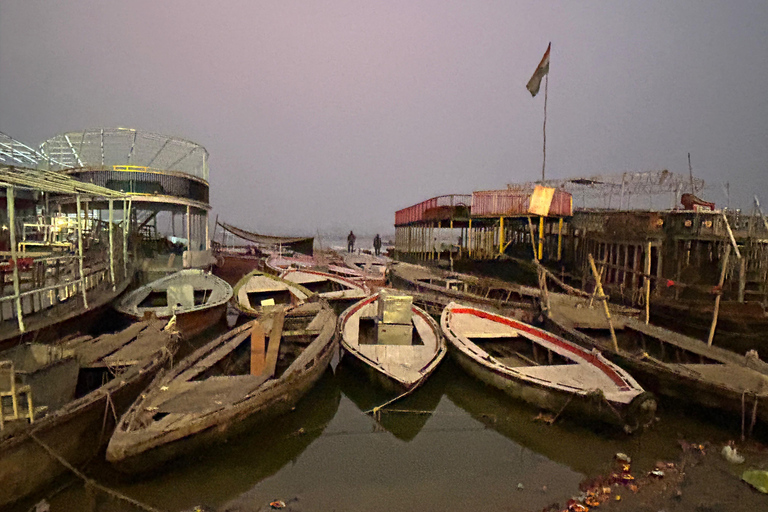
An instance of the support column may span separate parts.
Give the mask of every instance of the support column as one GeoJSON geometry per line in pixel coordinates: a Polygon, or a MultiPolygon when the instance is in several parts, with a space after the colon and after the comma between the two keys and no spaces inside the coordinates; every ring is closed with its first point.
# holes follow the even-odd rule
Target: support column
{"type": "Polygon", "coordinates": [[[543,253],[544,231],[544,216],[540,217],[539,230],[538,256],[538,260],[541,260],[543,257],[543,253]]]}
{"type": "Polygon", "coordinates": [[[471,259],[473,250],[472,244],[473,240],[472,233],[472,219],[470,216],[468,224],[468,255],[471,259]]]}
{"type": "Polygon", "coordinates": [[[18,269],[18,261],[16,241],[15,218],[15,207],[14,186],[6,186],[7,209],[9,225],[10,245],[13,270],[13,277],[14,299],[16,307],[18,327],[21,333],[25,332],[20,294],[20,283],[18,269]]]}
{"type": "Polygon", "coordinates": [[[78,260],[80,282],[83,298],[84,308],[88,309],[87,295],[83,264],[83,245],[82,238],[83,220],[81,217],[82,212],[81,205],[80,194],[76,194],[77,219],[78,249],[78,260]]]}
{"type": "Polygon", "coordinates": [[[186,230],[187,246],[187,250],[191,250],[191,209],[189,205],[187,205],[186,210],[186,230]]]}
{"type": "Polygon", "coordinates": [[[504,250],[504,218],[502,215],[500,218],[499,231],[499,235],[498,239],[499,245],[499,254],[503,254],[504,250]]]}
{"type": "Polygon", "coordinates": [[[560,261],[562,257],[562,234],[563,222],[563,218],[561,217],[558,222],[558,234],[557,257],[557,261],[560,261]]]}
{"type": "Polygon", "coordinates": [[[205,228],[205,250],[209,250],[211,247],[209,237],[209,212],[206,210],[204,214],[205,228]]]}
{"type": "Polygon", "coordinates": [[[113,199],[111,197],[108,202],[109,206],[109,215],[108,219],[109,223],[108,231],[109,239],[109,250],[110,272],[110,280],[112,284],[113,292],[116,288],[115,278],[114,257],[113,223],[114,219],[113,199]]]}

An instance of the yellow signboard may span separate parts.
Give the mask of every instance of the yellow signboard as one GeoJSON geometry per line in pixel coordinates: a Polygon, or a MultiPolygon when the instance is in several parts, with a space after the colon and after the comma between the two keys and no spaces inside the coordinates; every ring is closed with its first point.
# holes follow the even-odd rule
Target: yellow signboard
{"type": "Polygon", "coordinates": [[[544,217],[548,215],[554,194],[555,188],[546,187],[537,185],[532,193],[529,204],[528,213],[544,217]]]}

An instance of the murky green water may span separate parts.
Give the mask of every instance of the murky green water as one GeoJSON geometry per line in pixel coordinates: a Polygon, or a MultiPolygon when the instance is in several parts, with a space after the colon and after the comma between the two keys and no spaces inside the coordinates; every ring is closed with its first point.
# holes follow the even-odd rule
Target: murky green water
{"type": "MultiPolygon", "coordinates": [[[[294,411],[269,426],[181,460],[155,474],[130,479],[115,472],[104,462],[92,464],[87,473],[107,486],[158,509],[173,511],[204,505],[223,510],[267,510],[269,501],[280,499],[288,502],[291,510],[313,511],[468,510],[539,510],[554,502],[562,503],[578,492],[578,483],[586,477],[606,473],[615,453],[621,451],[633,456],[635,469],[648,468],[658,459],[675,459],[679,453],[678,440],[722,442],[740,433],[740,419],[732,418],[717,426],[699,414],[694,416],[664,402],[659,423],[650,430],[633,436],[564,417],[551,426],[534,420],[538,410],[513,401],[464,374],[453,362],[447,359],[422,388],[381,414],[379,423],[363,412],[389,399],[369,387],[364,377],[342,361],[333,374],[330,370],[294,411]]],[[[74,483],[50,499],[52,512],[93,510],[134,511],[139,509],[98,493],[88,495],[81,484],[74,483]]],[[[27,511],[35,500],[17,506],[14,511],[27,511]]]]}

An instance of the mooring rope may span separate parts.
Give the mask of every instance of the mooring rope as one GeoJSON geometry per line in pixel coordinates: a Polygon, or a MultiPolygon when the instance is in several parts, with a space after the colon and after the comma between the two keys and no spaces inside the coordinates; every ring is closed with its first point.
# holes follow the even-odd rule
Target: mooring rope
{"type": "Polygon", "coordinates": [[[100,484],[94,480],[89,478],[73,466],[65,459],[51,448],[39,439],[34,433],[30,433],[29,437],[48,453],[52,457],[62,464],[66,468],[83,480],[85,484],[101,491],[106,494],[135,506],[148,512],[166,512],[162,510],[152,507],[127,496],[100,484]]]}
{"type": "Polygon", "coordinates": [[[415,386],[392,399],[388,401],[365,412],[365,414],[371,414],[376,420],[380,420],[380,411],[387,406],[402,398],[409,395],[419,387],[415,386]]]}

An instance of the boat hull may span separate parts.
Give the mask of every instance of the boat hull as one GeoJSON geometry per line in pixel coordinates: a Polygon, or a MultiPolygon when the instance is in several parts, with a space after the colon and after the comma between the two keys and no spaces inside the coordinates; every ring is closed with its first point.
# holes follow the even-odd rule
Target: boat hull
{"type": "Polygon", "coordinates": [[[498,389],[513,398],[553,412],[566,414],[571,417],[585,417],[624,428],[629,431],[633,431],[647,423],[647,418],[640,417],[640,405],[647,400],[654,400],[650,393],[641,394],[628,404],[611,404],[599,393],[580,395],[560,391],[547,386],[541,386],[519,380],[489,367],[483,366],[449,343],[449,353],[464,371],[485,384],[498,389]]]}
{"type": "Polygon", "coordinates": [[[44,448],[44,444],[74,467],[81,466],[97,455],[108,441],[117,417],[125,411],[164,365],[171,361],[168,351],[140,368],[133,368],[107,384],[33,424],[28,428],[0,442],[0,508],[41,490],[68,470],[44,448]]]}
{"type": "MultiPolygon", "coordinates": [[[[189,339],[201,333],[220,321],[226,312],[227,304],[224,303],[210,308],[178,314],[176,316],[176,329],[185,339],[189,339]]],[[[123,313],[126,316],[136,321],[142,320],[142,318],[135,315],[131,315],[123,313]]],[[[158,317],[164,320],[169,320],[173,317],[171,315],[158,317]]]]}
{"type": "MultiPolygon", "coordinates": [[[[163,465],[172,460],[210,445],[222,442],[241,433],[262,427],[271,419],[291,411],[298,402],[314,385],[321,377],[328,367],[337,347],[337,338],[333,334],[331,341],[325,344],[314,358],[314,364],[293,375],[284,381],[260,390],[251,397],[233,406],[223,409],[220,413],[208,415],[190,423],[181,429],[171,430],[139,442],[116,442],[116,437],[111,441],[107,454],[108,460],[120,471],[128,473],[144,472],[163,465]]],[[[160,376],[153,386],[163,377],[160,376]]]]}

